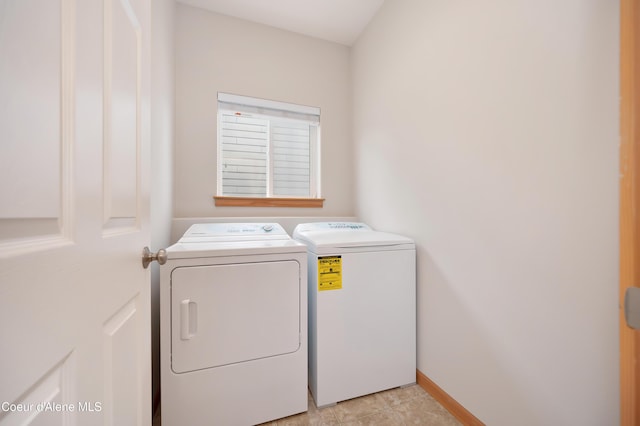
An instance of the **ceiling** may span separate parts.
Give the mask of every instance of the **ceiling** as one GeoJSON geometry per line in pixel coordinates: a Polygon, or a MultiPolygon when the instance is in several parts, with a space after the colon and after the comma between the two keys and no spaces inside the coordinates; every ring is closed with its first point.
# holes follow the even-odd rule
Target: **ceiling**
{"type": "Polygon", "coordinates": [[[349,46],[353,44],[376,13],[385,0],[212,0],[177,0],[183,3],[226,15],[330,41],[349,46]]]}

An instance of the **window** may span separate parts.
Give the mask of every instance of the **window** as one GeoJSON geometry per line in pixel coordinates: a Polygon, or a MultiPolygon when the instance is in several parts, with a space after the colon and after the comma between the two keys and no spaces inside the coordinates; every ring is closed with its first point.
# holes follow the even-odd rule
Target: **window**
{"type": "Polygon", "coordinates": [[[218,93],[218,175],[216,205],[229,205],[230,197],[238,199],[252,199],[251,205],[273,205],[268,202],[261,204],[259,199],[288,199],[294,205],[302,199],[320,199],[319,180],[320,109],[317,108],[223,93],[218,93]]]}

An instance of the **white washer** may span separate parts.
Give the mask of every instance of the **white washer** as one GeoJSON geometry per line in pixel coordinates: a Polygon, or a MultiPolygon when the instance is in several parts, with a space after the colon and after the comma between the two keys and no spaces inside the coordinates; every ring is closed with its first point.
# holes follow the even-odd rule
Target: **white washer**
{"type": "Polygon", "coordinates": [[[160,302],[161,358],[161,415],[163,425],[252,425],[307,411],[307,270],[306,247],[290,238],[279,224],[197,224],[192,226],[177,243],[167,249],[168,260],[161,268],[160,302]]]}
{"type": "Polygon", "coordinates": [[[415,249],[413,241],[408,238],[392,234],[374,231],[364,223],[311,223],[298,225],[292,237],[308,245],[309,323],[309,387],[317,405],[321,407],[352,398],[416,382],[416,304],[415,249]]]}

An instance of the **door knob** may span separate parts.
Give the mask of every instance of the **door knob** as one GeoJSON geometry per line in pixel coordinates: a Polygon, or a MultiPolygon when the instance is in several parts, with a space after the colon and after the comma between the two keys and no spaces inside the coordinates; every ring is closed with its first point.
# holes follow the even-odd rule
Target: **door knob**
{"type": "Polygon", "coordinates": [[[167,260],[167,254],[165,249],[161,249],[156,253],[152,253],[148,247],[144,247],[143,251],[142,262],[143,268],[147,269],[150,263],[157,260],[160,265],[164,265],[167,260]]]}
{"type": "Polygon", "coordinates": [[[626,322],[628,326],[634,329],[640,329],[640,287],[628,287],[625,292],[624,305],[624,313],[626,322]]]}

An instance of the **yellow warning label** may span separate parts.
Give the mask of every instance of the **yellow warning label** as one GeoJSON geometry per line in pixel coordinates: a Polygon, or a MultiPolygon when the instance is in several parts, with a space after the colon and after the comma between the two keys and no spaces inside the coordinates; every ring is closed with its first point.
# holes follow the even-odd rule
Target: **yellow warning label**
{"type": "Polygon", "coordinates": [[[327,256],[318,258],[318,291],[333,290],[342,289],[342,261],[341,256],[327,256]]]}

